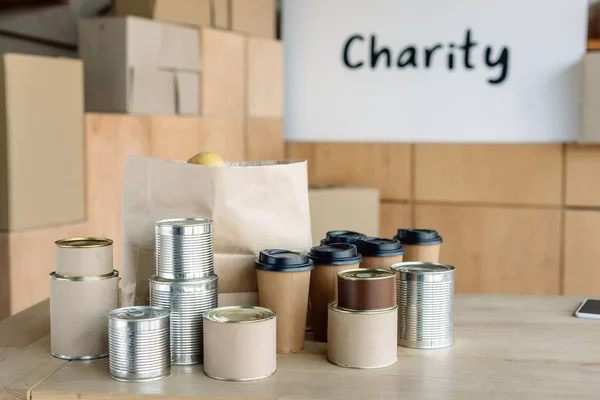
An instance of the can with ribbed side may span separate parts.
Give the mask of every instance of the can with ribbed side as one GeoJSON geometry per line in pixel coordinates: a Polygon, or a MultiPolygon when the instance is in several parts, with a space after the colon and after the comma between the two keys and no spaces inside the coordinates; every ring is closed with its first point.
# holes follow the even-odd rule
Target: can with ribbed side
{"type": "Polygon", "coordinates": [[[218,278],[215,274],[205,278],[190,280],[176,280],[164,279],[157,276],[150,277],[150,305],[158,307],[170,309],[171,313],[170,319],[171,329],[171,363],[177,365],[188,365],[203,362],[203,312],[218,307],[218,278]]]}
{"type": "Polygon", "coordinates": [[[162,308],[143,306],[121,308],[111,311],[108,315],[109,361],[109,375],[116,380],[126,382],[144,382],[157,380],[169,376],[171,371],[170,352],[170,311],[162,308]]]}
{"type": "Polygon", "coordinates": [[[398,346],[425,349],[443,348],[453,344],[453,321],[454,267],[450,265],[428,262],[406,262],[392,265],[391,269],[397,273],[396,282],[398,310],[398,346]]]}
{"type": "Polygon", "coordinates": [[[156,221],[155,226],[156,274],[162,278],[173,279],[197,279],[212,275],[214,271],[214,258],[212,228],[212,220],[203,218],[178,218],[156,221]]]}

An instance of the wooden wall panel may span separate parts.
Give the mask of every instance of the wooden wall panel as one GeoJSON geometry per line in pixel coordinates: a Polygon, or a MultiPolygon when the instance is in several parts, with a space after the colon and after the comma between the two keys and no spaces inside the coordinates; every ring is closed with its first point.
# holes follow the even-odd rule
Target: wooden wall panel
{"type": "Polygon", "coordinates": [[[201,122],[202,126],[202,151],[211,151],[217,153],[226,161],[243,161],[246,157],[245,151],[244,128],[244,120],[239,118],[203,117],[201,122]]]}
{"type": "Polygon", "coordinates": [[[111,114],[88,114],[86,120],[87,192],[88,228],[94,236],[104,236],[114,240],[114,255],[116,268],[120,267],[121,241],[121,190],[126,155],[150,155],[150,121],[149,117],[111,114]]]}
{"type": "Polygon", "coordinates": [[[494,204],[561,205],[562,199],[562,146],[558,144],[531,145],[527,144],[512,145],[496,144],[415,144],[415,199],[428,201],[489,203],[494,204]]]}
{"type": "Polygon", "coordinates": [[[559,294],[560,266],[560,210],[523,208],[486,207],[458,205],[415,205],[415,227],[437,229],[444,238],[440,261],[456,266],[456,293],[538,294],[559,294]]]}
{"type": "Polygon", "coordinates": [[[398,143],[307,143],[291,142],[286,144],[286,158],[291,159],[308,159],[308,171],[310,185],[355,185],[377,187],[380,191],[382,200],[407,200],[410,196],[410,145],[398,143]]]}
{"type": "Polygon", "coordinates": [[[571,210],[566,211],[565,220],[564,261],[564,295],[600,296],[600,247],[597,242],[600,237],[600,211],[590,211],[571,210]]]}
{"type": "Polygon", "coordinates": [[[566,156],[566,204],[572,206],[600,206],[600,185],[597,184],[600,173],[600,146],[594,145],[573,145],[567,145],[566,156]]]}
{"type": "Polygon", "coordinates": [[[380,236],[386,238],[392,238],[397,232],[397,228],[403,228],[412,227],[412,206],[408,204],[382,202],[380,208],[380,236]]]}
{"type": "Polygon", "coordinates": [[[249,118],[247,122],[247,130],[246,134],[247,148],[247,159],[252,161],[271,160],[283,160],[285,157],[285,149],[283,131],[283,120],[280,118],[249,118]]]}

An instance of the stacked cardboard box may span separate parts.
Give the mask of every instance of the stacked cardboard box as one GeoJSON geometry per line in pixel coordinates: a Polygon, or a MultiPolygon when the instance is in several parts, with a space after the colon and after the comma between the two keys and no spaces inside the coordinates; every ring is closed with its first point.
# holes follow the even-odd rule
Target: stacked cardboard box
{"type": "Polygon", "coordinates": [[[0,291],[0,317],[15,313],[46,298],[49,294],[48,275],[52,270],[53,241],[65,236],[77,236],[85,234],[85,173],[83,119],[83,70],[81,61],[76,60],[4,53],[0,59],[0,156],[3,162],[0,166],[0,263],[4,286],[0,291]]]}

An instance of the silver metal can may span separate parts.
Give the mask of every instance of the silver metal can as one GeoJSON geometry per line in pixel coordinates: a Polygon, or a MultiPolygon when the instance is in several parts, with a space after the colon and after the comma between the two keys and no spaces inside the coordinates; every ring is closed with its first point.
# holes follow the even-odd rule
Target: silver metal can
{"type": "Polygon", "coordinates": [[[116,380],[126,382],[143,382],[157,380],[169,376],[171,371],[170,354],[170,311],[162,308],[143,306],[121,308],[111,311],[108,315],[109,361],[109,372],[111,377],[116,380]]]}
{"type": "Polygon", "coordinates": [[[214,271],[214,257],[212,227],[212,220],[202,218],[178,218],[158,221],[155,224],[155,239],[156,273],[159,277],[169,279],[197,279],[212,275],[214,271]]]}
{"type": "Polygon", "coordinates": [[[214,379],[230,381],[246,381],[262,379],[269,377],[275,373],[277,368],[277,359],[276,330],[277,325],[276,314],[273,310],[264,307],[246,306],[220,307],[209,311],[204,316],[205,331],[204,344],[205,350],[204,371],[207,376],[214,379]]]}
{"type": "Polygon", "coordinates": [[[443,348],[453,344],[453,313],[454,275],[455,267],[450,265],[428,262],[406,262],[392,265],[391,269],[397,273],[396,283],[398,310],[398,346],[425,349],[443,348]]]}
{"type": "Polygon", "coordinates": [[[218,278],[215,274],[204,278],[192,280],[172,280],[154,276],[150,278],[150,305],[158,307],[170,309],[171,313],[170,321],[171,327],[171,363],[178,365],[188,365],[203,362],[203,316],[205,311],[215,308],[218,304],[218,278]]]}

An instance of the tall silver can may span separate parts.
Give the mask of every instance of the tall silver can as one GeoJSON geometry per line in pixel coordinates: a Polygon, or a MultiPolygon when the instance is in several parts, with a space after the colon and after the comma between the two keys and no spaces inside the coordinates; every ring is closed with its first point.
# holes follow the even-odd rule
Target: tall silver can
{"type": "Polygon", "coordinates": [[[171,363],[178,365],[186,365],[199,363],[203,362],[203,316],[205,311],[218,307],[218,278],[215,274],[205,278],[190,280],[169,280],[156,276],[150,277],[150,305],[170,309],[171,313],[171,363]]]}
{"type": "Polygon", "coordinates": [[[113,379],[126,382],[143,382],[161,379],[170,375],[171,368],[170,357],[170,311],[162,308],[143,306],[115,309],[108,314],[109,358],[109,373],[113,379]]]}
{"type": "Polygon", "coordinates": [[[398,346],[425,349],[443,348],[453,344],[453,308],[454,286],[454,266],[444,264],[427,262],[406,262],[392,265],[391,269],[396,272],[396,284],[398,311],[398,346]]]}
{"type": "Polygon", "coordinates": [[[158,221],[155,224],[155,241],[156,273],[160,278],[175,279],[197,279],[212,275],[214,271],[214,258],[212,228],[212,220],[203,218],[177,218],[158,221]]]}

